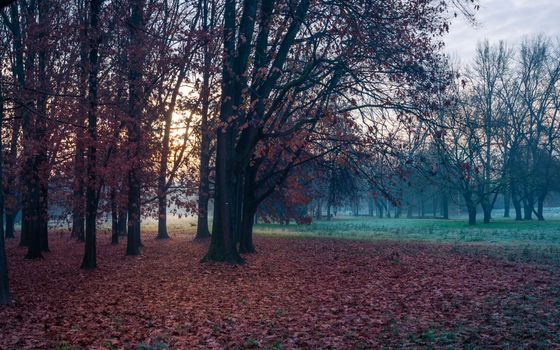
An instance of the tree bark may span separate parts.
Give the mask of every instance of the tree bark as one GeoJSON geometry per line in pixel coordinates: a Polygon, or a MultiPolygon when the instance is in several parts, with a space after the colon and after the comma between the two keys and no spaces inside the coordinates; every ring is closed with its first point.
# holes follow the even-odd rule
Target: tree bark
{"type": "Polygon", "coordinates": [[[368,198],[368,215],[373,217],[374,215],[374,205],[375,207],[373,196],[369,195],[368,198]]]}
{"type": "Polygon", "coordinates": [[[491,219],[491,213],[492,209],[490,205],[486,204],[487,205],[482,205],[483,209],[483,222],[486,224],[490,223],[491,219]]]}
{"type": "Polygon", "coordinates": [[[509,218],[510,216],[510,199],[511,199],[509,191],[505,191],[503,195],[504,201],[504,218],[509,218]]]}
{"type": "Polygon", "coordinates": [[[476,209],[477,204],[473,201],[471,192],[465,192],[464,191],[463,196],[465,200],[465,203],[467,207],[468,215],[468,224],[471,225],[476,225],[477,207],[476,209]]]}
{"type": "Polygon", "coordinates": [[[441,212],[442,218],[446,220],[449,219],[449,201],[447,193],[443,193],[442,195],[441,202],[441,212]]]}
{"type": "Polygon", "coordinates": [[[118,215],[118,210],[117,195],[117,191],[115,187],[111,187],[110,195],[111,211],[111,245],[115,245],[119,244],[119,236],[118,215]]]}
{"type": "Polygon", "coordinates": [[[97,115],[98,67],[98,48],[101,39],[98,26],[98,19],[102,0],[90,0],[90,19],[89,56],[88,97],[87,131],[88,135],[87,159],[86,204],[85,231],[85,250],[83,260],[81,266],[82,269],[96,269],[96,241],[97,199],[97,161],[96,157],[97,149],[97,115]]]}
{"type": "MultiPolygon", "coordinates": [[[[40,162],[40,152],[34,152],[33,147],[37,142],[41,142],[41,136],[38,125],[41,121],[42,116],[39,113],[33,114],[26,110],[22,117],[22,126],[24,141],[24,164],[22,180],[23,180],[23,192],[22,227],[21,242],[29,247],[25,258],[30,259],[42,258],[41,249],[41,227],[40,223],[41,211],[41,197],[40,184],[41,180],[39,172],[40,162]]],[[[26,60],[26,77],[32,76],[35,64],[37,42],[41,33],[36,26],[37,3],[31,3],[28,10],[28,24],[36,28],[32,32],[30,40],[34,44],[30,44],[27,49],[28,54],[26,60]]],[[[26,108],[32,108],[33,101],[28,92],[24,90],[23,94],[25,99],[24,104],[26,108]]],[[[41,144],[41,149],[45,146],[41,144]]]]}
{"type": "Polygon", "coordinates": [[[48,34],[50,29],[48,9],[49,11],[49,0],[38,0],[39,39],[38,64],[38,78],[40,91],[37,98],[37,113],[35,130],[36,134],[36,139],[41,145],[40,150],[36,156],[37,158],[36,163],[39,180],[38,186],[39,196],[39,207],[38,226],[40,238],[41,251],[45,252],[49,252],[48,241],[48,222],[49,218],[48,211],[48,183],[50,171],[50,167],[48,163],[47,150],[48,141],[46,136],[47,100],[48,85],[46,71],[47,66],[48,34]]]}
{"type": "Polygon", "coordinates": [[[513,179],[511,185],[510,183],[511,196],[511,200],[513,204],[515,212],[515,219],[516,221],[520,221],[523,219],[522,214],[521,204],[521,200],[518,195],[518,193],[517,186],[513,183],[513,179]]]}
{"type": "MultiPolygon", "coordinates": [[[[6,305],[12,302],[9,290],[8,270],[6,253],[5,250],[4,223],[4,193],[2,189],[4,188],[4,163],[3,136],[0,131],[0,305],[6,305]]],[[[4,118],[4,100],[2,88],[2,84],[0,84],[0,125],[2,125],[4,118]]]]}
{"type": "MultiPolygon", "coordinates": [[[[186,74],[186,70],[184,67],[180,72],[175,85],[169,107],[165,112],[165,120],[164,133],[162,143],[162,151],[160,161],[160,166],[158,174],[158,187],[157,191],[158,199],[158,231],[156,239],[169,239],[167,228],[167,181],[168,183],[167,174],[170,146],[170,134],[173,114],[181,85],[186,74]]],[[[185,133],[189,132],[185,129],[185,133]]]]}
{"type": "Polygon", "coordinates": [[[5,249],[5,242],[4,235],[0,235],[0,305],[6,305],[11,303],[11,297],[9,289],[8,269],[7,260],[5,249]]]}
{"type": "Polygon", "coordinates": [[[543,214],[544,206],[544,202],[546,195],[542,196],[539,196],[537,199],[537,210],[536,215],[539,221],[544,221],[544,212],[543,214]]]}
{"type": "Polygon", "coordinates": [[[127,235],[127,228],[128,224],[127,219],[127,211],[125,207],[119,207],[118,212],[117,226],[118,228],[118,235],[123,237],[127,235]]]}
{"type": "Polygon", "coordinates": [[[468,224],[471,225],[476,225],[476,219],[477,213],[476,206],[472,205],[471,205],[467,207],[468,211],[468,224]]]}
{"type": "Polygon", "coordinates": [[[84,195],[84,169],[85,171],[84,162],[83,137],[81,131],[78,131],[76,137],[76,142],[74,170],[74,186],[73,197],[72,220],[72,224],[71,237],[81,241],[85,241],[84,230],[85,221],[84,218],[85,210],[84,206],[85,202],[84,195]]]}
{"type": "Polygon", "coordinates": [[[22,108],[23,102],[22,100],[25,83],[24,68],[23,47],[21,31],[19,10],[17,2],[10,5],[10,16],[12,24],[11,29],[13,37],[12,40],[12,46],[15,57],[13,68],[13,74],[16,78],[17,83],[18,95],[14,103],[21,108],[15,108],[14,114],[15,118],[12,124],[12,133],[10,143],[10,149],[6,163],[8,170],[6,178],[6,195],[5,199],[6,211],[6,238],[15,238],[14,232],[15,218],[17,214],[17,202],[18,192],[15,188],[17,163],[17,147],[23,113],[26,111],[22,108]]]}
{"type": "Polygon", "coordinates": [[[142,42],[144,22],[144,13],[145,0],[131,0],[129,63],[129,115],[130,121],[128,124],[128,141],[131,151],[130,157],[131,161],[131,165],[128,172],[128,222],[126,255],[140,255],[140,249],[141,191],[140,157],[141,137],[142,91],[143,55],[142,42]]]}
{"type": "MultiPolygon", "coordinates": [[[[210,145],[211,141],[210,137],[208,120],[209,110],[210,79],[211,59],[209,51],[209,45],[210,41],[206,41],[203,49],[204,59],[204,67],[201,91],[202,98],[201,103],[202,107],[201,114],[200,132],[201,134],[199,174],[198,203],[198,208],[197,229],[195,237],[196,240],[204,240],[210,237],[208,225],[208,208],[210,185],[209,187],[210,164],[210,145]]],[[[208,5],[207,0],[203,0],[203,29],[208,31],[208,5]]]]}
{"type": "Polygon", "coordinates": [[[258,170],[258,165],[253,166],[249,166],[246,171],[245,182],[244,184],[242,216],[239,228],[239,249],[240,253],[256,253],[253,242],[253,227],[257,209],[259,203],[256,200],[254,190],[256,183],[256,178],[258,170]]]}
{"type": "Polygon", "coordinates": [[[523,200],[524,212],[524,220],[532,220],[532,217],[534,209],[534,199],[532,194],[531,193],[526,196],[528,197],[523,200]]]}

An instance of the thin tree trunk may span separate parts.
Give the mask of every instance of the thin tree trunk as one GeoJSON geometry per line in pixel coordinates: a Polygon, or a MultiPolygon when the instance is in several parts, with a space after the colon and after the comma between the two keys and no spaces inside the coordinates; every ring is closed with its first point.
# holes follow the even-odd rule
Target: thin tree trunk
{"type": "MultiPolygon", "coordinates": [[[[39,164],[40,158],[38,153],[34,151],[33,145],[40,141],[40,134],[37,132],[40,115],[31,113],[28,111],[23,114],[22,126],[25,143],[23,152],[25,161],[22,178],[24,182],[22,220],[22,242],[28,245],[28,250],[25,258],[30,259],[42,258],[41,249],[40,220],[41,213],[40,186],[39,164]]],[[[36,51],[35,53],[36,46],[32,47],[28,46],[28,54],[26,60],[26,77],[31,76],[35,65],[36,51]]],[[[31,3],[29,7],[28,20],[29,24],[36,25],[36,3],[31,3]]],[[[31,108],[33,102],[28,92],[24,92],[25,104],[26,108],[31,108]]],[[[37,40],[38,31],[35,31],[32,36],[31,42],[37,40]]],[[[45,146],[41,144],[41,148],[45,146]]]]}
{"type": "Polygon", "coordinates": [[[476,206],[472,205],[471,205],[469,206],[468,207],[468,224],[471,225],[476,225],[476,219],[477,213],[476,206]]]}
{"type": "MultiPolygon", "coordinates": [[[[201,90],[202,99],[201,103],[202,105],[200,131],[201,135],[199,175],[198,204],[198,208],[197,229],[195,239],[202,240],[209,238],[208,217],[208,208],[210,185],[209,187],[210,163],[210,132],[208,123],[209,107],[210,81],[211,57],[209,53],[208,41],[204,46],[204,68],[202,85],[201,90]]],[[[206,31],[208,28],[208,7],[207,0],[203,0],[203,26],[206,31]]]]}
{"type": "Polygon", "coordinates": [[[118,228],[118,235],[123,237],[127,235],[127,225],[128,227],[127,218],[127,211],[125,207],[119,207],[118,214],[117,226],[118,228]]]}
{"type": "Polygon", "coordinates": [[[118,210],[117,195],[117,191],[115,187],[111,187],[110,195],[111,211],[111,245],[115,245],[119,244],[119,236],[118,215],[118,210]]]}
{"type": "Polygon", "coordinates": [[[482,205],[483,211],[483,222],[486,224],[490,223],[491,219],[491,212],[492,210],[491,205],[485,204],[486,205],[482,205]]]}
{"type": "MultiPolygon", "coordinates": [[[[158,231],[156,239],[169,239],[167,228],[167,171],[170,147],[170,133],[173,114],[180,88],[186,73],[186,69],[182,69],[180,72],[174,89],[169,107],[165,112],[166,114],[163,139],[162,142],[162,151],[158,176],[158,187],[157,191],[158,197],[158,231]]],[[[185,133],[189,132],[185,129],[185,133]]]]}
{"type": "MultiPolygon", "coordinates": [[[[8,270],[6,253],[5,250],[4,227],[4,192],[2,191],[4,184],[3,177],[4,179],[4,165],[3,136],[0,131],[0,305],[6,305],[12,302],[9,290],[8,270]]],[[[0,84],[0,125],[2,125],[4,118],[4,100],[2,88],[2,84],[0,84]]]]}
{"type": "Polygon", "coordinates": [[[471,225],[476,225],[476,221],[477,211],[476,204],[472,199],[472,193],[470,192],[465,192],[464,191],[463,196],[465,200],[465,203],[467,207],[468,215],[468,224],[471,225]]]}
{"type": "Polygon", "coordinates": [[[542,196],[539,196],[537,199],[537,210],[536,214],[539,221],[544,221],[544,215],[543,211],[544,209],[544,202],[546,195],[542,196]]]}
{"type": "Polygon", "coordinates": [[[369,195],[368,198],[368,215],[373,217],[374,215],[374,206],[375,208],[374,200],[372,195],[369,195]]]}
{"type": "Polygon", "coordinates": [[[85,251],[81,266],[82,269],[96,269],[96,241],[97,199],[97,182],[96,157],[97,149],[96,145],[97,141],[97,114],[98,66],[98,47],[101,39],[98,30],[98,19],[102,0],[90,0],[90,36],[89,40],[90,44],[89,51],[88,102],[87,128],[88,138],[87,156],[86,205],[85,230],[85,251]]]}
{"type": "Polygon", "coordinates": [[[25,85],[23,49],[18,2],[10,4],[11,29],[13,37],[12,40],[12,46],[15,57],[13,68],[13,74],[16,78],[18,91],[18,96],[14,102],[20,108],[16,108],[14,112],[15,119],[13,120],[9,156],[6,163],[8,167],[6,190],[6,238],[15,238],[14,232],[15,218],[17,214],[17,191],[15,188],[15,182],[17,171],[17,146],[23,115],[26,111],[22,106],[25,101],[22,101],[25,85]]]}
{"type": "Polygon", "coordinates": [[[142,0],[133,0],[131,3],[131,15],[130,20],[131,24],[130,35],[131,37],[129,51],[129,116],[131,120],[128,124],[128,142],[131,147],[131,151],[130,158],[132,163],[128,172],[128,223],[126,255],[140,255],[140,249],[141,191],[140,156],[141,138],[142,88],[143,58],[142,41],[144,22],[143,16],[145,2],[142,0]]]}
{"type": "Polygon", "coordinates": [[[511,199],[509,191],[505,191],[503,195],[504,201],[504,218],[509,218],[510,216],[510,199],[511,199]]]}
{"type": "Polygon", "coordinates": [[[41,91],[38,95],[37,100],[37,111],[35,131],[36,135],[36,139],[41,145],[40,150],[36,156],[37,157],[36,164],[39,181],[37,184],[39,193],[39,215],[37,219],[41,245],[41,251],[45,252],[49,252],[48,241],[48,181],[50,172],[47,155],[46,121],[47,113],[47,98],[48,86],[46,73],[48,44],[49,22],[48,14],[49,6],[49,0],[38,0],[39,39],[40,47],[38,54],[38,74],[39,86],[41,91]]]}
{"type": "Polygon", "coordinates": [[[381,202],[381,200],[377,199],[377,212],[378,218],[383,218],[384,216],[384,210],[383,206],[381,202]]]}
{"type": "Polygon", "coordinates": [[[511,194],[511,200],[513,204],[515,211],[515,219],[516,221],[520,221],[523,219],[522,215],[521,204],[521,200],[518,196],[517,193],[517,187],[512,182],[510,186],[511,194]]]}
{"type": "Polygon", "coordinates": [[[85,171],[84,163],[83,138],[81,131],[80,130],[77,134],[75,155],[74,176],[74,182],[72,220],[72,224],[71,237],[81,241],[85,241],[84,230],[85,221],[84,218],[85,211],[84,206],[85,201],[84,196],[84,169],[85,171]]]}
{"type": "MultiPolygon", "coordinates": [[[[86,168],[84,139],[86,135],[82,128],[76,129],[76,136],[74,162],[74,177],[72,225],[71,237],[83,242],[85,241],[85,174],[86,168]]],[[[80,83],[83,96],[78,113],[79,122],[85,124],[85,117],[87,113],[88,99],[87,101],[88,85],[88,38],[87,33],[90,25],[87,21],[88,15],[88,7],[84,5],[80,18],[80,37],[81,41],[80,46],[80,83]]]]}
{"type": "Polygon", "coordinates": [[[9,289],[8,269],[6,253],[5,248],[5,241],[3,233],[0,237],[0,305],[6,305],[11,303],[11,297],[9,289]]]}
{"type": "Polygon", "coordinates": [[[449,219],[449,201],[447,193],[443,193],[442,195],[441,202],[441,212],[442,218],[446,220],[449,219]]]}

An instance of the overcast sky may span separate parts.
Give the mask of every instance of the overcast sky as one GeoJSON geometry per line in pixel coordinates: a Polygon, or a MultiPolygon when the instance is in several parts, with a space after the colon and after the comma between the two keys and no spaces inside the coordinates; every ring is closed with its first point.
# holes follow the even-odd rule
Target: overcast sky
{"type": "Polygon", "coordinates": [[[450,32],[445,39],[446,45],[445,51],[463,63],[470,63],[476,49],[477,43],[487,38],[491,43],[503,40],[513,45],[518,43],[525,37],[538,33],[543,33],[555,38],[560,37],[560,0],[480,0],[480,9],[476,14],[478,24],[475,28],[462,18],[455,19],[451,25],[450,32]]]}

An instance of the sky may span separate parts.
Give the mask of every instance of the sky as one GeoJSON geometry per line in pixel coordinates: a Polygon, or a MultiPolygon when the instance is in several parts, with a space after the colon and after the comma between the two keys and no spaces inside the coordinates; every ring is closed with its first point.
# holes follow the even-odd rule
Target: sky
{"type": "Polygon", "coordinates": [[[487,39],[492,43],[496,43],[501,40],[505,41],[511,46],[520,43],[525,37],[541,33],[560,40],[560,0],[479,0],[480,8],[476,13],[478,24],[474,27],[463,18],[454,18],[449,32],[445,39],[446,45],[445,51],[450,54],[453,60],[457,60],[464,64],[471,63],[476,49],[477,43],[487,39]]]}

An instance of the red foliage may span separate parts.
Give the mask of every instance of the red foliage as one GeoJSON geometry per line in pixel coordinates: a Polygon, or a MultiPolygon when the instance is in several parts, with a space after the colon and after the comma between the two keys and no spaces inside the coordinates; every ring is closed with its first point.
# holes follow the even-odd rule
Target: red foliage
{"type": "Polygon", "coordinates": [[[52,240],[51,251],[44,260],[30,261],[22,259],[24,251],[8,241],[8,250],[14,305],[0,309],[0,349],[48,349],[66,344],[80,348],[108,348],[129,349],[140,343],[163,342],[176,349],[197,348],[271,347],[281,344],[285,348],[378,348],[382,345],[410,348],[429,344],[431,338],[421,336],[430,330],[456,332],[445,346],[461,347],[468,343],[489,347],[497,344],[531,348],[539,341],[552,347],[558,328],[560,277],[556,272],[533,266],[455,255],[450,247],[425,244],[379,243],[309,239],[256,238],[257,250],[268,253],[247,256],[248,264],[240,267],[198,263],[206,247],[191,242],[191,236],[175,236],[168,242],[156,242],[150,237],[145,237],[143,255],[138,257],[122,256],[122,247],[109,245],[109,236],[100,235],[99,268],[90,272],[77,269],[83,252],[81,244],[61,238],[52,240]]]}

